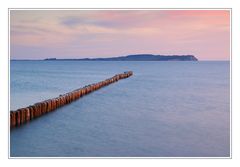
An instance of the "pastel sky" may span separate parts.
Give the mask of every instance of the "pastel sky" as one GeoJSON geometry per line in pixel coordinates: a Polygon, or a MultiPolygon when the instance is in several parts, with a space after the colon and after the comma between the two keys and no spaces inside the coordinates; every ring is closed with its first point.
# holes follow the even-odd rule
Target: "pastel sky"
{"type": "Polygon", "coordinates": [[[42,59],[51,57],[62,58],[110,57],[121,56],[144,53],[169,55],[178,54],[190,54],[194,55],[201,60],[230,60],[230,11],[226,10],[10,10],[10,49],[11,59],[42,59]]]}

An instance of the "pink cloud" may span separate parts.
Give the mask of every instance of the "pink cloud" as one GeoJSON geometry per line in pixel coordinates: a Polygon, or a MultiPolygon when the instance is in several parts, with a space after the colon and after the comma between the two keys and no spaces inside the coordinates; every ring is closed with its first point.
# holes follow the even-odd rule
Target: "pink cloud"
{"type": "Polygon", "coordinates": [[[67,56],[78,57],[102,57],[139,53],[168,54],[194,54],[201,60],[228,60],[230,56],[230,11],[224,10],[130,10],[122,10],[80,11],[76,10],[72,11],[39,11],[11,11],[11,56],[14,58],[23,58],[27,55],[33,58],[45,58],[53,55],[60,58],[66,58],[67,56]],[[41,55],[38,50],[42,50],[41,55]],[[61,47],[61,52],[58,51],[61,47]]]}

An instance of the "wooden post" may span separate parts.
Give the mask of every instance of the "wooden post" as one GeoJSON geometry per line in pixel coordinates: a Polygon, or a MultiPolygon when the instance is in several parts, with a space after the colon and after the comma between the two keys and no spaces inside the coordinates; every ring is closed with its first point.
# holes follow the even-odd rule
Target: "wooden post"
{"type": "Polygon", "coordinates": [[[118,80],[126,78],[134,74],[133,73],[132,71],[128,71],[121,74],[118,74],[112,77],[100,82],[88,85],[82,88],[74,90],[74,91],[59,96],[55,98],[50,99],[40,102],[34,104],[25,108],[18,109],[15,111],[11,111],[10,114],[10,126],[11,128],[22,125],[23,124],[43,115],[56,109],[72,102],[80,98],[81,97],[101,88],[118,81],[118,80]]]}

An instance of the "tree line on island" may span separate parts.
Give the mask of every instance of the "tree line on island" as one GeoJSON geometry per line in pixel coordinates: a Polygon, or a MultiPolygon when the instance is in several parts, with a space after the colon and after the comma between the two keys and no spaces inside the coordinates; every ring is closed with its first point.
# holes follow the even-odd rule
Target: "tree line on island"
{"type": "Polygon", "coordinates": [[[72,59],[66,59],[48,58],[47,58],[43,60],[52,61],[69,60],[86,61],[198,61],[198,59],[193,55],[162,55],[144,54],[137,54],[133,55],[130,55],[117,57],[101,58],[90,58],[72,59]]]}

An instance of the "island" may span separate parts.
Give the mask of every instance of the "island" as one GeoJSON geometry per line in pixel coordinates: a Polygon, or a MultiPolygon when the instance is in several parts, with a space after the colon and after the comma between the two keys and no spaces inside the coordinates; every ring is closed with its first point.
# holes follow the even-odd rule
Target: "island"
{"type": "Polygon", "coordinates": [[[91,58],[73,59],[65,59],[49,58],[43,60],[50,61],[64,61],[69,60],[86,61],[198,61],[198,59],[193,55],[162,55],[144,54],[136,54],[134,55],[130,55],[117,57],[101,58],[91,58]]]}

